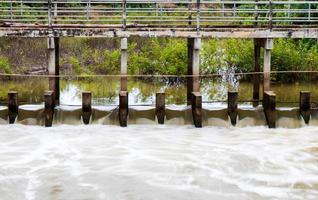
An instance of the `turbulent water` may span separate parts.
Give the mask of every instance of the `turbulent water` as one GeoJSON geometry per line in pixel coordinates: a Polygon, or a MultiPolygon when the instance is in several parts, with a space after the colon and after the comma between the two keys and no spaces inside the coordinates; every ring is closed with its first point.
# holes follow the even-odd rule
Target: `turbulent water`
{"type": "Polygon", "coordinates": [[[271,130],[264,127],[231,128],[211,127],[196,129],[191,126],[130,125],[126,128],[102,125],[78,126],[63,125],[47,128],[36,126],[12,125],[1,125],[0,134],[0,195],[2,200],[39,199],[74,199],[145,200],[230,199],[318,199],[318,127],[306,127],[298,129],[275,129],[271,130]]]}

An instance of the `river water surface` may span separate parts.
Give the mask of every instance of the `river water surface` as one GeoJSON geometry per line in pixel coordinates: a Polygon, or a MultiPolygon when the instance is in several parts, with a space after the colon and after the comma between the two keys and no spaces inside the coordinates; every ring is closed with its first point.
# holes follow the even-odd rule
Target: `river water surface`
{"type": "MultiPolygon", "coordinates": [[[[60,95],[60,103],[64,105],[81,105],[81,97],[83,91],[91,91],[93,100],[92,104],[101,106],[110,105],[119,105],[118,93],[120,86],[120,79],[112,77],[97,77],[93,78],[80,79],[70,78],[61,78],[60,95]]],[[[186,104],[187,93],[186,86],[186,79],[173,78],[169,81],[162,78],[154,78],[140,79],[128,78],[129,105],[151,104],[155,104],[155,96],[156,92],[166,92],[166,104],[186,104]]],[[[18,91],[20,104],[36,104],[43,103],[43,95],[45,90],[48,90],[48,78],[28,77],[30,78],[15,78],[11,80],[0,80],[0,94],[0,104],[7,105],[7,93],[10,91],[18,91]]],[[[253,95],[253,83],[241,81],[238,79],[225,80],[223,76],[222,78],[201,78],[200,90],[203,99],[203,103],[208,102],[227,101],[227,91],[238,91],[240,101],[251,100],[253,95]]],[[[272,83],[271,88],[276,94],[277,106],[298,106],[298,103],[279,103],[282,102],[295,102],[299,101],[299,91],[312,91],[311,98],[313,103],[318,103],[318,91],[316,88],[318,83],[313,81],[300,81],[302,82],[276,83],[272,83]]]]}
{"type": "Polygon", "coordinates": [[[130,125],[127,129],[114,126],[97,125],[83,126],[60,125],[49,128],[35,126],[13,125],[1,125],[0,134],[0,195],[2,200],[21,199],[35,200],[52,199],[80,199],[139,200],[143,199],[152,200],[163,200],[252,199],[318,199],[318,127],[306,127],[298,129],[269,129],[265,127],[228,128],[214,127],[207,127],[200,129],[196,129],[191,126],[130,125]]]}
{"type": "MultiPolygon", "coordinates": [[[[222,119],[212,124],[207,122],[204,128],[196,129],[188,123],[180,123],[185,125],[167,125],[159,126],[153,118],[151,125],[137,125],[129,122],[127,129],[109,125],[104,121],[97,123],[95,118],[95,125],[83,126],[79,118],[73,125],[54,124],[51,128],[23,124],[23,115],[30,115],[21,107],[20,117],[15,125],[7,125],[8,121],[2,121],[0,128],[0,200],[45,200],[67,200],[71,199],[86,200],[104,199],[109,200],[189,200],[228,199],[243,200],[284,199],[289,200],[318,199],[318,115],[313,115],[309,127],[294,113],[292,118],[284,115],[284,110],[280,111],[281,115],[277,127],[303,127],[294,129],[281,128],[269,129],[265,127],[264,118],[259,119],[264,124],[240,119],[236,128],[230,126],[228,121],[226,127],[220,127],[222,119]],[[250,127],[252,123],[259,126],[250,127]]],[[[82,90],[92,91],[94,106],[118,105],[119,79],[101,79],[89,80],[61,80],[61,105],[76,105],[80,111],[82,90]]],[[[160,81],[147,82],[129,80],[128,85],[130,106],[141,104],[154,104],[156,92],[165,91],[167,106],[174,104],[185,104],[186,96],[186,88],[184,84],[172,84],[160,81]]],[[[40,78],[4,81],[0,90],[0,102],[5,106],[7,102],[7,92],[11,90],[19,91],[19,104],[38,104],[43,107],[43,93],[48,87],[48,80],[40,78]]],[[[216,105],[204,101],[226,101],[227,90],[238,90],[240,100],[252,99],[252,84],[234,81],[230,84],[221,80],[201,80],[201,90],[205,107],[226,106],[226,102],[220,102],[216,105]]],[[[312,91],[312,103],[318,102],[317,83],[301,82],[285,84],[273,84],[272,89],[276,92],[278,101],[295,102],[299,100],[299,91],[304,90],[312,91]]],[[[71,121],[60,113],[56,120],[71,121]]],[[[299,106],[294,103],[281,104],[277,106],[299,106]]]]}

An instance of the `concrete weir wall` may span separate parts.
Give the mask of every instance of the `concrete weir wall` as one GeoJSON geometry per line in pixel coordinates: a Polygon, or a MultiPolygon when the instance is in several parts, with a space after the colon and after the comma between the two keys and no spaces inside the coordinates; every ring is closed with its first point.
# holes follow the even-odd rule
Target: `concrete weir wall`
{"type": "Polygon", "coordinates": [[[165,91],[156,94],[156,102],[155,106],[142,107],[128,105],[129,94],[128,85],[128,68],[129,60],[128,47],[129,37],[122,36],[120,39],[120,78],[119,105],[115,107],[92,107],[92,93],[88,91],[83,92],[82,99],[82,107],[66,106],[59,106],[60,101],[59,92],[60,94],[59,63],[60,56],[59,47],[60,43],[58,37],[48,37],[48,64],[49,90],[44,93],[44,105],[33,106],[29,105],[20,106],[18,99],[18,91],[12,91],[8,93],[8,106],[0,108],[0,123],[4,124],[9,123],[15,123],[35,125],[40,125],[48,127],[58,124],[94,124],[117,125],[124,127],[134,124],[162,124],[185,125],[193,125],[198,128],[206,126],[221,126],[226,127],[235,126],[239,127],[250,126],[268,126],[269,128],[284,127],[288,127],[292,128],[301,127],[307,124],[318,124],[315,121],[318,115],[314,108],[311,108],[310,96],[310,92],[306,91],[300,91],[299,108],[292,108],[288,109],[276,108],[276,95],[271,89],[271,52],[274,47],[273,42],[273,38],[254,38],[254,64],[253,85],[253,107],[238,107],[238,91],[228,91],[228,98],[227,107],[221,108],[210,107],[202,101],[202,96],[200,92],[200,51],[202,47],[202,36],[190,37],[187,38],[187,58],[188,64],[187,69],[186,94],[187,92],[186,105],[182,106],[166,106],[165,101],[165,91]],[[263,49],[263,56],[261,60],[261,49],[263,49]],[[263,62],[263,71],[261,71],[261,62],[263,62]],[[263,85],[263,90],[259,89],[263,85]],[[260,95],[261,90],[264,95],[260,95]],[[263,100],[259,98],[263,96],[263,100]]]}
{"type": "MultiPolygon", "coordinates": [[[[237,110],[237,118],[236,127],[257,126],[266,126],[266,118],[262,107],[260,106],[254,108],[245,106],[241,107],[239,106],[237,110]]],[[[231,120],[226,106],[217,108],[203,105],[202,112],[202,126],[232,127],[231,120]]],[[[24,105],[19,107],[18,113],[19,113],[15,121],[16,124],[33,125],[45,126],[44,109],[44,105],[24,105]]],[[[82,107],[78,106],[74,106],[70,107],[66,106],[59,106],[54,109],[53,125],[65,124],[76,125],[85,124],[82,117],[82,107]]],[[[140,124],[145,124],[152,125],[159,124],[156,116],[155,107],[149,106],[134,106],[129,108],[129,114],[127,120],[127,125],[140,124]]],[[[191,106],[167,106],[165,110],[165,119],[164,124],[169,125],[193,125],[191,106]]],[[[299,108],[277,108],[276,127],[295,128],[306,126],[305,122],[301,116],[299,108]]],[[[92,106],[92,113],[89,124],[119,125],[118,114],[119,109],[116,107],[96,107],[92,106]]],[[[0,107],[0,124],[7,124],[9,123],[7,107],[0,107]]],[[[310,113],[310,118],[309,125],[318,125],[318,109],[312,109],[310,113]]]]}

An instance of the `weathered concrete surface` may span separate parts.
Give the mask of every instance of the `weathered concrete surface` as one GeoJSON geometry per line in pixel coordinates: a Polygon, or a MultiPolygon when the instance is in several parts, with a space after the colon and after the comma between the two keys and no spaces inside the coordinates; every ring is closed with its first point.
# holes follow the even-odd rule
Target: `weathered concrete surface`
{"type": "Polygon", "coordinates": [[[159,124],[164,124],[165,116],[165,93],[161,92],[157,93],[156,94],[156,104],[155,113],[159,124]]]}
{"type": "Polygon", "coordinates": [[[85,91],[83,92],[82,93],[82,119],[84,123],[85,124],[89,124],[92,113],[92,93],[89,91],[85,91]]]}
{"type": "Polygon", "coordinates": [[[44,95],[44,99],[45,105],[44,111],[45,127],[51,127],[52,125],[54,113],[54,91],[50,91],[45,91],[44,95]]]}
{"type": "Polygon", "coordinates": [[[195,127],[200,128],[202,127],[202,97],[200,93],[198,92],[192,92],[192,109],[193,123],[195,127]]]}
{"type": "Polygon", "coordinates": [[[22,26],[0,27],[0,37],[46,37],[50,36],[59,37],[125,37],[133,36],[148,37],[182,37],[186,38],[190,37],[213,38],[318,38],[318,26],[310,27],[295,26],[291,27],[275,27],[271,29],[264,28],[240,27],[202,27],[199,32],[193,28],[171,27],[139,27],[127,28],[127,30],[122,30],[122,28],[117,26],[73,26],[69,25],[59,26],[55,26],[52,30],[45,26],[39,26],[31,25],[27,26],[22,26]]]}
{"type": "Polygon", "coordinates": [[[311,115],[311,93],[308,91],[301,91],[300,93],[299,108],[300,114],[303,118],[306,124],[309,124],[309,122],[311,115]]]}

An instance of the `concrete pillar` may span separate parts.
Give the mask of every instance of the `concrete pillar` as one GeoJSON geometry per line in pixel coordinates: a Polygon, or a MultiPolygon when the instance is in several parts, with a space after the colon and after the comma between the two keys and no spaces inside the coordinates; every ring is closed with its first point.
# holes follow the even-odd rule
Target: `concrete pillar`
{"type": "Polygon", "coordinates": [[[45,104],[44,109],[44,113],[45,127],[50,127],[52,126],[54,111],[54,92],[52,91],[45,91],[44,96],[44,100],[45,104]]]}
{"type": "MultiPolygon", "coordinates": [[[[48,38],[48,71],[49,75],[58,76],[59,74],[59,38],[48,38]]],[[[59,103],[59,81],[59,77],[50,77],[49,80],[49,90],[53,91],[54,93],[55,105],[58,105],[59,103]]]]}
{"type": "Polygon", "coordinates": [[[268,38],[264,40],[264,69],[263,67],[264,74],[263,91],[269,91],[270,89],[270,80],[271,62],[271,51],[273,48],[273,39],[269,38],[268,38]]]}
{"type": "MultiPolygon", "coordinates": [[[[262,39],[254,39],[254,72],[260,72],[260,52],[262,44],[261,45],[262,39]]],[[[253,77],[253,101],[254,99],[253,105],[254,107],[258,106],[259,102],[258,102],[260,97],[259,93],[260,85],[260,74],[254,74],[253,77]]]]}
{"type": "Polygon", "coordinates": [[[195,126],[195,127],[200,128],[202,127],[202,97],[200,93],[198,92],[192,92],[192,110],[193,122],[195,126]]]}
{"type": "Polygon", "coordinates": [[[165,93],[156,93],[156,111],[155,109],[156,116],[158,120],[159,125],[160,124],[164,124],[165,114],[165,93]]]}
{"type": "Polygon", "coordinates": [[[238,92],[234,92],[230,91],[228,93],[228,115],[230,118],[231,123],[234,127],[236,124],[238,113],[238,92]]]}
{"type": "Polygon", "coordinates": [[[16,91],[12,91],[8,93],[8,113],[9,123],[12,124],[14,123],[18,114],[18,93],[16,91]]]}
{"type": "Polygon", "coordinates": [[[128,109],[128,92],[126,91],[120,91],[119,96],[119,113],[118,115],[119,119],[119,123],[121,127],[126,127],[127,125],[128,109]]]}
{"type": "Polygon", "coordinates": [[[264,113],[266,118],[267,124],[269,128],[275,128],[276,126],[276,116],[277,118],[276,109],[276,96],[274,92],[272,91],[265,91],[263,95],[263,105],[264,113]]]}
{"type": "Polygon", "coordinates": [[[199,81],[199,76],[200,70],[199,72],[200,62],[200,55],[199,57],[201,46],[201,38],[188,38],[187,42],[188,58],[188,75],[189,75],[194,77],[188,77],[187,80],[187,105],[191,105],[192,96],[192,92],[199,92],[200,88],[199,81]]]}
{"type": "MultiPolygon", "coordinates": [[[[127,75],[128,67],[127,62],[128,58],[128,54],[127,50],[128,50],[127,38],[121,38],[121,60],[120,64],[121,64],[120,72],[122,76],[126,76],[127,75]]],[[[127,91],[127,77],[121,77],[121,81],[120,85],[121,91],[127,91]]]]}
{"type": "Polygon", "coordinates": [[[301,91],[300,94],[300,99],[299,106],[300,114],[303,118],[306,124],[308,124],[310,119],[311,111],[311,104],[310,100],[311,94],[309,91],[301,91]]]}
{"type": "Polygon", "coordinates": [[[90,119],[92,114],[91,99],[92,95],[91,97],[91,92],[89,91],[86,91],[82,92],[82,117],[84,124],[89,124],[90,119]]]}

